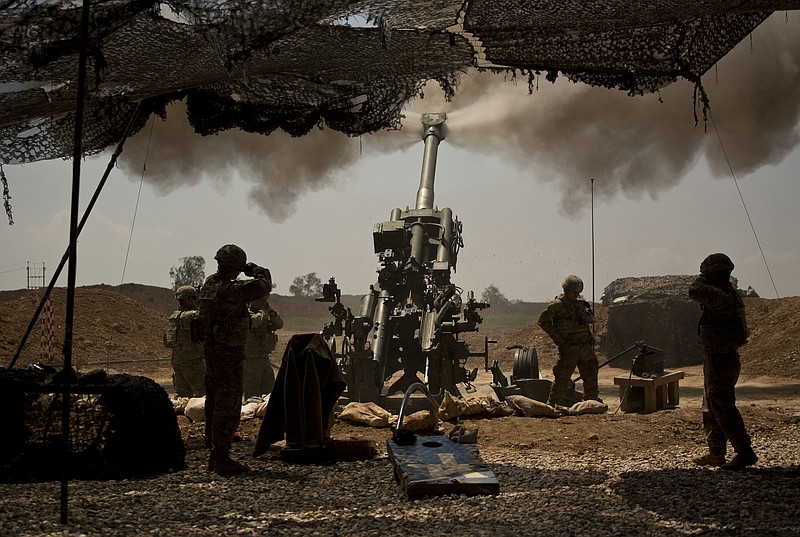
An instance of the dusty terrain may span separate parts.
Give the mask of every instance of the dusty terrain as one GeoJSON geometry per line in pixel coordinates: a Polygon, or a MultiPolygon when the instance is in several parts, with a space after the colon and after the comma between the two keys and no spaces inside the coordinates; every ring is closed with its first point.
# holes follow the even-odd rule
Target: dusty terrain
{"type": "MultiPolygon", "coordinates": [[[[380,453],[375,462],[319,468],[296,468],[281,462],[275,450],[256,460],[251,455],[260,420],[242,421],[234,452],[254,469],[248,476],[221,481],[204,472],[203,425],[178,416],[186,445],[189,470],[152,481],[156,487],[178,487],[187,494],[196,486],[219,502],[231,500],[234,506],[206,514],[201,528],[167,524],[176,535],[234,534],[371,534],[378,521],[395,520],[384,534],[440,534],[461,527],[469,533],[503,535],[567,533],[597,535],[635,535],[641,532],[664,535],[798,535],[800,491],[796,486],[800,463],[798,414],[800,410],[800,296],[781,299],[746,299],[751,340],[742,350],[743,373],[737,390],[739,405],[761,460],[742,477],[692,467],[688,459],[704,449],[701,421],[702,367],[685,365],[678,407],[649,414],[620,412],[619,392],[612,379],[629,371],[609,366],[600,370],[601,395],[610,407],[607,414],[563,417],[557,419],[510,417],[462,421],[462,425],[477,428],[480,453],[501,481],[501,496],[492,500],[442,500],[438,503],[404,504],[386,458],[386,442],[392,431],[335,422],[333,437],[373,439],[380,453]],[[362,480],[375,490],[373,498],[355,486],[356,509],[300,487],[304,483],[335,489],[362,480]],[[625,510],[640,529],[609,526],[599,532],[587,510],[625,510]],[[270,496],[272,502],[248,507],[246,517],[236,505],[238,487],[260,487],[260,497],[270,496]],[[746,506],[719,508],[714,493],[746,498],[746,506]],[[273,482],[298,497],[296,505],[271,496],[273,482]],[[419,513],[421,508],[428,526],[409,521],[395,512],[419,513]],[[243,524],[262,529],[250,532],[235,530],[243,524]],[[456,517],[453,505],[471,507],[456,517]],[[710,496],[695,492],[697,487],[715,492],[710,496]],[[263,509],[278,509],[266,519],[263,509]],[[356,520],[373,521],[364,529],[356,520]],[[349,515],[354,526],[341,526],[349,515]],[[520,528],[534,520],[540,526],[520,528]],[[580,500],[592,504],[578,509],[580,500]]],[[[166,312],[173,308],[169,290],[134,285],[124,290],[111,287],[78,288],[76,298],[74,362],[84,370],[102,365],[114,370],[153,377],[169,390],[168,354],[161,344],[166,312]]],[[[160,504],[152,504],[147,482],[118,484],[115,492],[103,492],[103,499],[90,499],[101,493],[89,484],[75,484],[75,517],[82,523],[73,534],[102,535],[92,513],[124,519],[127,528],[118,534],[139,535],[164,529],[160,504]],[[142,514],[152,512],[152,527],[142,514]]],[[[513,369],[511,344],[537,347],[542,377],[549,378],[556,349],[533,322],[541,305],[532,305],[526,313],[485,310],[486,330],[467,336],[476,351],[487,337],[498,342],[490,347],[491,359],[498,359],[507,376],[513,369]],[[491,314],[506,318],[506,322],[489,322],[491,314]]],[[[37,303],[34,291],[0,293],[0,354],[6,366],[37,303]]],[[[325,304],[277,296],[271,300],[288,322],[280,334],[279,349],[293,333],[313,332],[328,319],[325,304]]],[[[52,490],[41,521],[18,535],[59,534],[52,490]]],[[[39,361],[40,331],[37,325],[16,366],[39,361]]],[[[63,289],[55,290],[56,354],[63,336],[63,289]]],[[[0,505],[0,527],[26,504],[20,497],[0,505]]],[[[601,340],[608,310],[598,307],[597,337],[601,340]]],[[[4,488],[4,495],[40,489],[4,488]]],[[[489,382],[490,375],[481,370],[479,381],[489,382]]],[[[482,359],[476,358],[472,366],[482,366],[482,359]]],[[[455,423],[445,423],[445,433],[455,423]]]]}
{"type": "MultiPolygon", "coordinates": [[[[81,287],[76,290],[74,328],[73,363],[81,370],[103,367],[112,371],[150,376],[170,390],[169,351],[162,346],[161,336],[166,326],[166,314],[176,306],[171,290],[127,283],[121,287],[103,286],[81,287]]],[[[755,432],[800,410],[800,296],[780,299],[747,298],[746,302],[751,341],[741,349],[743,367],[738,392],[745,417],[755,432]]],[[[667,443],[684,436],[692,442],[700,438],[699,409],[702,396],[702,366],[694,365],[680,367],[686,376],[680,383],[681,404],[678,409],[649,416],[614,412],[619,404],[619,391],[612,378],[629,373],[614,363],[600,370],[601,395],[611,408],[609,414],[600,419],[610,421],[627,432],[622,435],[607,427],[598,441],[585,442],[580,438],[592,436],[594,430],[581,431],[583,420],[573,419],[545,422],[530,430],[514,430],[514,444],[521,446],[544,443],[568,450],[605,449],[639,449],[642,434],[667,443]],[[575,438],[560,443],[554,431],[569,423],[575,438]],[[625,438],[631,439],[631,446],[625,446],[625,438]]],[[[543,304],[483,310],[485,321],[479,332],[463,335],[474,351],[481,350],[488,336],[491,361],[497,359],[507,377],[512,374],[514,351],[507,348],[510,344],[537,348],[542,378],[553,378],[550,370],[557,355],[556,348],[534,321],[543,304]]],[[[6,367],[39,301],[39,291],[0,291],[0,354],[6,367]]],[[[314,332],[330,319],[327,310],[328,304],[315,302],[311,299],[275,295],[270,301],[286,320],[286,327],[279,332],[278,350],[282,348],[292,334],[314,332]]],[[[57,288],[54,292],[54,360],[60,359],[64,327],[65,289],[57,288]]],[[[37,323],[15,366],[42,361],[41,326],[37,323]]],[[[501,442],[508,432],[503,425],[514,420],[483,420],[480,425],[483,440],[501,442]]],[[[598,306],[596,332],[601,345],[609,309],[598,306]]],[[[479,383],[489,383],[492,375],[483,371],[483,358],[471,358],[470,367],[480,367],[479,383]]],[[[354,310],[359,297],[345,298],[354,310]]],[[[601,363],[609,357],[598,353],[601,363]]],[[[387,432],[377,432],[379,438],[387,432]]]]}

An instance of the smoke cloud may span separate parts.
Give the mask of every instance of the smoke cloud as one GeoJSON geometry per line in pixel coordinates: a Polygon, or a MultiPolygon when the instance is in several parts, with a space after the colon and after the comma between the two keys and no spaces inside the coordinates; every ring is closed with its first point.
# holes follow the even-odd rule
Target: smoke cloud
{"type": "Polygon", "coordinates": [[[599,197],[609,199],[621,194],[635,200],[647,195],[657,200],[659,193],[677,184],[702,156],[706,158],[714,177],[731,177],[726,154],[737,177],[753,172],[763,165],[779,163],[798,142],[797,126],[800,103],[800,30],[796,22],[786,22],[783,13],[772,16],[701,79],[710,99],[710,117],[704,124],[701,104],[696,111],[699,122],[695,126],[692,84],[682,80],[668,86],[658,94],[632,98],[620,91],[594,88],[560,79],[553,84],[541,78],[538,89],[528,96],[527,81],[498,83],[498,75],[484,74],[465,80],[448,112],[449,143],[504,158],[543,181],[559,181],[562,192],[561,210],[565,215],[574,215],[589,203],[588,181],[594,177],[599,197]]]}
{"type": "Polygon", "coordinates": [[[164,194],[180,187],[196,185],[205,178],[221,189],[236,175],[251,183],[250,202],[276,222],[292,216],[298,199],[306,193],[334,186],[336,176],[354,165],[360,156],[396,151],[420,141],[420,112],[447,112],[446,142],[505,160],[529,172],[533,181],[557,181],[562,190],[561,213],[571,217],[589,204],[588,179],[595,178],[598,199],[658,197],[659,193],[678,184],[688,171],[704,156],[716,177],[730,177],[730,171],[719,138],[738,178],[766,165],[780,162],[798,143],[797,125],[800,105],[800,29],[794,21],[786,21],[783,13],[773,15],[702,78],[711,103],[711,117],[704,124],[700,107],[696,111],[700,123],[694,125],[693,86],[683,80],[665,87],[659,94],[633,98],[622,92],[573,84],[560,77],[554,85],[542,79],[530,95],[526,79],[515,83],[505,75],[477,73],[464,77],[453,101],[446,104],[433,87],[425,90],[426,97],[409,104],[402,130],[353,138],[325,128],[296,139],[277,131],[265,137],[232,130],[204,138],[194,133],[178,104],[168,110],[168,120],[142,129],[127,145],[119,164],[137,178],[145,161],[144,179],[164,194]]]}
{"type": "Polygon", "coordinates": [[[294,213],[298,199],[308,192],[314,192],[333,186],[337,175],[351,167],[362,154],[386,154],[419,142],[422,128],[418,119],[414,129],[377,133],[358,139],[327,129],[313,130],[303,137],[293,137],[278,129],[267,136],[230,129],[213,136],[201,136],[194,131],[187,119],[185,103],[174,103],[168,108],[166,122],[154,116],[149,124],[127,142],[119,161],[120,167],[132,176],[141,176],[160,193],[166,194],[178,188],[194,186],[207,179],[220,191],[224,192],[228,183],[237,176],[251,183],[248,201],[276,222],[282,222],[294,213]]]}

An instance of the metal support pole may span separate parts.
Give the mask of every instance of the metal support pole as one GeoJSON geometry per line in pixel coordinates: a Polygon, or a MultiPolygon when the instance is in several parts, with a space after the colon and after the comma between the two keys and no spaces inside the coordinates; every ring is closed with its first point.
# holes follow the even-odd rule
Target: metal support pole
{"type": "Polygon", "coordinates": [[[78,214],[80,186],[80,175],[82,156],[83,119],[86,96],[86,79],[89,31],[90,0],[83,0],[82,9],[80,50],[77,83],[77,98],[75,119],[70,229],[70,253],[68,271],[68,283],[66,304],[64,345],[63,350],[64,359],[62,373],[62,449],[61,472],[61,523],[65,525],[68,521],[69,444],[69,426],[72,361],[74,302],[77,260],[78,214]]]}
{"type": "Polygon", "coordinates": [[[591,186],[591,237],[592,259],[592,309],[593,323],[592,331],[594,332],[595,299],[595,252],[594,229],[594,178],[590,178],[591,186]]]}

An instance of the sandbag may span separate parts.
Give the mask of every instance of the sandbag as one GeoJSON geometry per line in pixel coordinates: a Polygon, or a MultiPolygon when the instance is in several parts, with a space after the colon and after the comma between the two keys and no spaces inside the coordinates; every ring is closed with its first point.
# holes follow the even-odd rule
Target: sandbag
{"type": "Polygon", "coordinates": [[[506,403],[489,398],[481,398],[480,401],[484,410],[482,416],[490,418],[496,417],[512,416],[516,410],[506,403]]]}
{"type": "Polygon", "coordinates": [[[188,402],[189,398],[185,397],[177,397],[171,400],[173,407],[173,409],[176,415],[181,415],[185,413],[185,408],[188,402]]]}
{"type": "MultiPolygon", "coordinates": [[[[421,410],[404,417],[403,420],[402,428],[415,433],[428,432],[440,433],[440,421],[432,410],[421,410]]],[[[391,422],[396,426],[397,420],[397,416],[392,416],[391,422]]]]}
{"type": "Polygon", "coordinates": [[[342,411],[338,416],[339,419],[354,423],[378,428],[387,427],[389,426],[390,413],[375,403],[371,402],[364,403],[358,402],[350,402],[342,411]]]}
{"type": "Polygon", "coordinates": [[[443,399],[438,410],[440,419],[444,421],[449,421],[464,416],[474,416],[484,414],[486,409],[481,399],[477,398],[466,398],[454,397],[446,390],[443,399]]]}
{"type": "Polygon", "coordinates": [[[205,421],[205,397],[199,397],[197,398],[191,398],[188,400],[184,409],[184,415],[192,421],[205,421]]]}
{"type": "Polygon", "coordinates": [[[267,407],[269,402],[269,393],[266,397],[262,402],[258,403],[255,413],[255,418],[263,418],[266,412],[267,407]]]}
{"type": "Polygon", "coordinates": [[[588,400],[576,403],[570,407],[567,412],[571,415],[590,414],[601,414],[608,411],[608,406],[604,403],[593,400],[588,400]]]}
{"type": "Polygon", "coordinates": [[[258,409],[264,403],[255,401],[244,404],[241,409],[240,420],[246,420],[254,418],[258,409]]]}
{"type": "Polygon", "coordinates": [[[521,395],[510,395],[505,397],[506,402],[518,412],[522,415],[528,417],[559,417],[561,413],[549,405],[521,395]]]}

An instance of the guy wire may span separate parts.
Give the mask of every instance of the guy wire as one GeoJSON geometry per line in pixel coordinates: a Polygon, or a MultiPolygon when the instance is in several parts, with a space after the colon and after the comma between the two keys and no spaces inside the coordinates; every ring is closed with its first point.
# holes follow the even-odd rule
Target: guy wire
{"type": "Polygon", "coordinates": [[[594,178],[590,178],[591,188],[591,244],[592,254],[591,258],[592,266],[592,303],[593,331],[594,333],[595,296],[595,244],[594,221],[594,178]]]}
{"type": "Polygon", "coordinates": [[[120,285],[124,283],[124,277],[127,265],[132,239],[141,193],[144,175],[146,170],[146,165],[149,153],[149,150],[152,139],[152,135],[155,121],[155,114],[153,116],[145,154],[137,197],[131,227],[122,274],[120,285]]]}
{"type": "Polygon", "coordinates": [[[714,120],[713,115],[709,109],[709,117],[716,133],[724,156],[735,185],[754,236],[757,245],[762,257],[769,277],[776,295],[776,298],[780,298],[767,261],[748,210],[737,180],[720,135],[714,120]]]}

